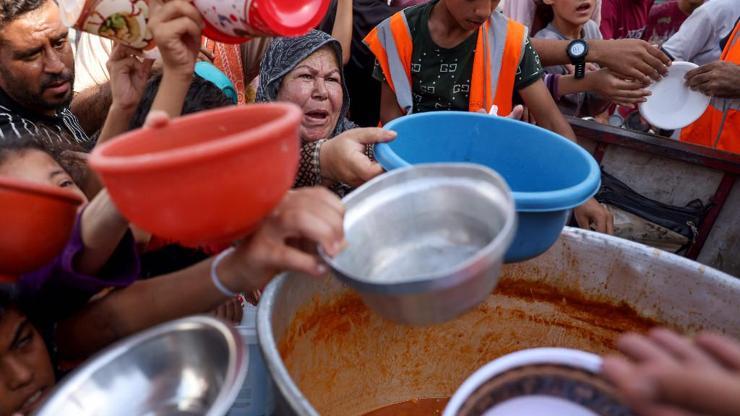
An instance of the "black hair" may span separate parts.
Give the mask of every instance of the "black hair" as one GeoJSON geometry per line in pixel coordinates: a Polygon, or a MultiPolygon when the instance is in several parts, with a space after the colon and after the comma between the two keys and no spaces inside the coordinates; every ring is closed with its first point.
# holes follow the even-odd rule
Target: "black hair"
{"type": "Polygon", "coordinates": [[[555,16],[554,11],[551,5],[545,4],[543,0],[535,0],[535,4],[536,6],[532,24],[531,25],[532,29],[530,33],[533,35],[553,21],[555,16]]]}
{"type": "Polygon", "coordinates": [[[16,287],[12,284],[0,283],[0,315],[6,311],[15,301],[16,295],[16,287]]]}
{"type": "Polygon", "coordinates": [[[25,14],[41,8],[48,0],[0,0],[0,29],[25,14]]]}
{"type": "MultiPolygon", "coordinates": [[[[182,111],[182,115],[190,114],[206,110],[214,109],[229,106],[234,104],[232,100],[220,89],[213,83],[202,78],[200,76],[194,75],[190,86],[186,96],[182,111]]],[[[129,125],[129,129],[136,129],[143,125],[150,110],[160,85],[162,76],[156,75],[149,80],[142,98],[132,119],[129,125]]]]}
{"type": "Polygon", "coordinates": [[[40,141],[30,136],[23,136],[15,138],[7,138],[0,140],[0,165],[6,162],[9,157],[15,154],[22,153],[31,150],[35,150],[43,152],[47,154],[51,157],[69,174],[72,179],[78,186],[83,184],[87,171],[86,166],[70,152],[82,152],[82,149],[72,144],[54,145],[40,141]]]}

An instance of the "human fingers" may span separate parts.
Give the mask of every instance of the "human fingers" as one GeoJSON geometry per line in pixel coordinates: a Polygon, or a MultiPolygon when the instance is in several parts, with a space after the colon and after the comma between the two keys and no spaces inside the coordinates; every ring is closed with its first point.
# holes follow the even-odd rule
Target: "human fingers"
{"type": "Polygon", "coordinates": [[[513,108],[511,113],[505,118],[507,118],[515,120],[521,120],[523,115],[524,115],[524,106],[522,105],[518,105],[513,108]]]}
{"type": "Polygon", "coordinates": [[[654,45],[648,44],[646,48],[648,53],[654,58],[658,59],[661,62],[657,66],[653,65],[663,76],[668,72],[668,68],[672,63],[671,58],[658,47],[654,45]]]}
{"type": "Polygon", "coordinates": [[[301,250],[284,245],[280,245],[275,247],[270,253],[272,265],[277,269],[294,271],[307,274],[313,276],[319,277],[323,275],[328,271],[326,266],[322,263],[318,257],[308,254],[301,250]]]}
{"type": "Polygon", "coordinates": [[[653,362],[657,363],[666,362],[672,362],[676,359],[667,351],[647,337],[633,333],[629,333],[619,338],[617,345],[618,349],[628,357],[637,362],[653,362]]]}
{"type": "Polygon", "coordinates": [[[352,161],[356,175],[359,180],[355,183],[351,183],[348,185],[358,186],[384,173],[383,167],[378,163],[371,160],[364,154],[356,154],[352,161]]]}
{"type": "Polygon", "coordinates": [[[684,77],[687,81],[696,76],[700,74],[705,74],[703,73],[711,72],[715,65],[711,64],[707,64],[691,70],[686,73],[684,77]]]}
{"type": "Polygon", "coordinates": [[[648,333],[651,340],[680,361],[688,364],[701,365],[707,367],[717,366],[717,364],[709,355],[687,338],[679,335],[674,332],[664,328],[655,328],[648,333]]]}
{"type": "Polygon", "coordinates": [[[284,239],[292,237],[301,238],[306,238],[320,245],[328,255],[336,255],[341,249],[344,238],[343,225],[343,216],[322,208],[322,206],[317,204],[304,204],[301,208],[287,210],[281,213],[277,220],[276,226],[280,234],[277,238],[284,239]]]}
{"type": "Polygon", "coordinates": [[[287,206],[295,205],[299,207],[306,205],[307,206],[314,204],[324,204],[322,209],[328,209],[334,212],[339,216],[343,216],[345,212],[345,207],[339,198],[334,193],[323,187],[313,187],[309,188],[304,188],[292,191],[281,206],[285,204],[287,206]]]}
{"type": "Polygon", "coordinates": [[[606,234],[613,235],[614,233],[614,217],[612,213],[608,208],[607,206],[603,205],[602,206],[607,215],[606,222],[606,234]]]}
{"type": "Polygon", "coordinates": [[[708,72],[699,74],[687,80],[687,85],[691,90],[698,91],[706,95],[714,95],[717,78],[708,72]]]}
{"type": "Polygon", "coordinates": [[[623,107],[634,109],[637,104],[645,103],[648,100],[644,98],[631,98],[625,97],[613,96],[608,98],[610,98],[612,102],[623,107]]]}
{"type": "Polygon", "coordinates": [[[188,48],[191,49],[198,46],[200,44],[198,43],[194,45],[190,44],[196,39],[199,40],[202,32],[203,26],[194,21],[188,17],[180,17],[166,23],[160,30],[176,38],[182,39],[182,38],[187,37],[188,41],[188,48]]]}
{"type": "Polygon", "coordinates": [[[614,385],[630,408],[641,416],[694,416],[693,413],[659,401],[659,388],[657,383],[644,367],[640,367],[620,356],[610,355],[603,358],[601,370],[602,375],[614,385]]]}
{"type": "Polygon", "coordinates": [[[695,342],[708,353],[726,367],[734,371],[740,371],[740,343],[733,339],[714,333],[704,332],[695,337],[695,342]]]}
{"type": "Polygon", "coordinates": [[[361,144],[369,144],[389,142],[397,137],[397,132],[380,128],[357,128],[349,131],[348,133],[351,133],[350,138],[354,141],[361,144]]]}
{"type": "Polygon", "coordinates": [[[168,125],[170,120],[168,115],[165,111],[154,110],[150,111],[145,120],[144,127],[151,128],[162,128],[168,125]]]}
{"type": "Polygon", "coordinates": [[[184,17],[194,22],[200,26],[204,25],[202,15],[198,10],[190,1],[184,0],[170,0],[165,3],[161,3],[157,10],[151,14],[150,23],[153,29],[160,27],[157,25],[167,22],[173,21],[179,18],[184,17]]]}
{"type": "Polygon", "coordinates": [[[602,233],[608,233],[609,227],[609,218],[608,213],[601,209],[600,210],[594,211],[590,220],[593,225],[594,231],[602,233]]]}

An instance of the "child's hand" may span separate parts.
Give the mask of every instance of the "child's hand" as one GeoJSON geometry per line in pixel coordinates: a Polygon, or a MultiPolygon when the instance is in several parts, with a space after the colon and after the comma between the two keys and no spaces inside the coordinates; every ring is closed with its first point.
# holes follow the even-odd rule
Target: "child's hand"
{"type": "Polygon", "coordinates": [[[194,68],[200,49],[201,34],[204,24],[201,14],[191,2],[186,0],[151,0],[150,5],[151,10],[149,26],[157,46],[162,56],[164,75],[181,76],[189,80],[192,76],[194,68]]]}
{"type": "Polygon", "coordinates": [[[618,348],[627,357],[615,356],[605,357],[602,373],[615,385],[638,414],[645,416],[688,416],[698,414],[706,415],[727,416],[740,414],[740,345],[737,341],[720,335],[704,333],[692,340],[678,335],[666,329],[655,329],[647,336],[632,334],[625,335],[618,341],[618,348]]]}
{"type": "Polygon", "coordinates": [[[647,101],[647,97],[651,95],[651,93],[642,82],[622,79],[614,75],[609,69],[604,68],[597,71],[590,72],[585,75],[590,86],[589,90],[594,91],[611,100],[616,104],[628,107],[634,107],[634,105],[647,101]]]}
{"type": "Polygon", "coordinates": [[[579,227],[586,229],[592,229],[595,231],[609,234],[613,234],[614,220],[613,216],[608,209],[593,198],[592,198],[582,205],[574,209],[574,214],[579,227]]]}
{"type": "Polygon", "coordinates": [[[121,111],[135,111],[143,94],[152,68],[153,60],[145,59],[143,60],[139,59],[140,52],[134,49],[121,44],[116,44],[107,63],[107,67],[109,71],[112,97],[112,106],[121,111]]]}
{"type": "Polygon", "coordinates": [[[235,324],[239,324],[242,320],[243,314],[243,308],[239,299],[234,298],[225,302],[212,311],[212,315],[227,322],[235,324]]]}
{"type": "Polygon", "coordinates": [[[218,273],[226,287],[236,292],[259,290],[263,289],[277,273],[287,270],[300,272],[314,276],[322,276],[327,270],[322,261],[313,250],[307,252],[296,247],[306,246],[300,243],[308,241],[312,246],[320,245],[327,254],[332,256],[337,255],[345,246],[343,226],[344,207],[336,196],[325,188],[316,187],[299,189],[288,193],[279,205],[263,223],[258,230],[239,245],[234,252],[225,258],[218,273]]]}

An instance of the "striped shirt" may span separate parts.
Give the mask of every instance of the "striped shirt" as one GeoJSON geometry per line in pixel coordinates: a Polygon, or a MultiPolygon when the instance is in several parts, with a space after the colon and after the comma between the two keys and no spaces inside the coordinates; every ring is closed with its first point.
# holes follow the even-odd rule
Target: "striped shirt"
{"type": "Polygon", "coordinates": [[[78,119],[68,108],[64,108],[54,116],[48,116],[32,113],[22,108],[0,89],[0,143],[4,139],[30,137],[34,138],[42,142],[54,145],[62,145],[72,143],[86,150],[91,150],[95,143],[89,138],[80,125],[78,119]]]}

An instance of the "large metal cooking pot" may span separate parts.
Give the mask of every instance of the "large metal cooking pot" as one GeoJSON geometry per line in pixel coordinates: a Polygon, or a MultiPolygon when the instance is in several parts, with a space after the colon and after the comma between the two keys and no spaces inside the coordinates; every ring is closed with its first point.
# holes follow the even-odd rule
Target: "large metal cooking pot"
{"type": "Polygon", "coordinates": [[[551,346],[575,348],[600,353],[611,351],[619,334],[629,330],[643,331],[659,323],[689,332],[710,327],[740,338],[740,281],[728,275],[683,258],[625,240],[567,227],[558,242],[545,254],[528,262],[505,266],[497,289],[481,306],[453,321],[431,327],[420,328],[398,325],[381,319],[364,306],[359,297],[331,278],[320,281],[303,276],[285,275],[273,282],[263,296],[258,315],[258,330],[261,348],[277,388],[278,405],[277,414],[322,415],[360,415],[385,406],[414,399],[450,397],[467,376],[487,362],[504,354],[527,348],[551,346]]]}

